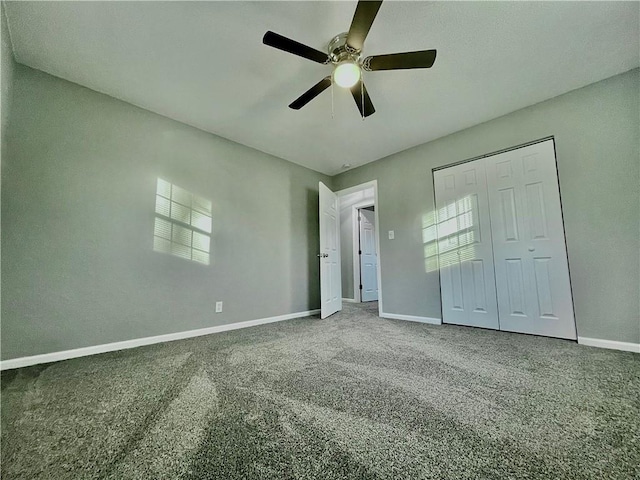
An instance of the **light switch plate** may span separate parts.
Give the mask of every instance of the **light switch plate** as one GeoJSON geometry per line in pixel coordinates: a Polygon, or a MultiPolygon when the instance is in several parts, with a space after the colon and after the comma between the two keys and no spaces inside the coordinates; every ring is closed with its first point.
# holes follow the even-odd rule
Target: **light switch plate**
{"type": "Polygon", "coordinates": [[[217,313],[221,313],[223,310],[223,303],[222,301],[218,301],[217,303],[216,301],[215,312],[217,313]]]}
{"type": "Polygon", "coordinates": [[[390,230],[389,232],[388,230],[388,237],[391,241],[392,240],[396,237],[395,236],[394,230],[390,230]]]}

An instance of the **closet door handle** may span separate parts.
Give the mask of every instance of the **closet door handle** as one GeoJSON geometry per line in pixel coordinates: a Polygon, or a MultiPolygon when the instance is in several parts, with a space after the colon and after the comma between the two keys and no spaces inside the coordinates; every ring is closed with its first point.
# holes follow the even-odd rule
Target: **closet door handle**
{"type": "Polygon", "coordinates": [[[530,252],[534,252],[535,250],[535,248],[531,246],[529,248],[528,246],[528,251],[530,252]]]}

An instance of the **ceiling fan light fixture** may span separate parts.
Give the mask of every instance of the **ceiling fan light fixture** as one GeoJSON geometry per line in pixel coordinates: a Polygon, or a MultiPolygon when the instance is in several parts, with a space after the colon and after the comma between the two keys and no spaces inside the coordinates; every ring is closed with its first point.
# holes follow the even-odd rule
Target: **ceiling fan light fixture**
{"type": "Polygon", "coordinates": [[[357,63],[350,60],[347,60],[339,63],[334,70],[333,75],[333,79],[338,86],[345,88],[350,88],[356,84],[360,80],[361,74],[361,70],[357,63]]]}

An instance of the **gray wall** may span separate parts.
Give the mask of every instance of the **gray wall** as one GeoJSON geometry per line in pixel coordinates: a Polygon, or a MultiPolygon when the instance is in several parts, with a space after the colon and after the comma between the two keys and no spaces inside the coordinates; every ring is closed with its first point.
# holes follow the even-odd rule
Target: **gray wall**
{"type": "Polygon", "coordinates": [[[318,180],[331,186],[331,179],[321,174],[187,126],[27,67],[16,65],[7,158],[2,165],[2,359],[6,359],[304,311],[319,308],[318,235],[318,180]],[[160,177],[213,201],[212,265],[206,266],[152,251],[156,178],[160,177]],[[213,314],[216,300],[224,300],[224,313],[213,314]]]}
{"type": "Polygon", "coordinates": [[[420,146],[399,153],[334,177],[334,188],[342,189],[374,179],[378,180],[378,204],[381,235],[381,266],[384,312],[441,318],[438,271],[426,273],[421,234],[422,223],[434,207],[434,201],[431,169],[469,158],[551,135],[555,136],[560,185],[577,324],[578,336],[638,343],[640,339],[640,122],[639,99],[640,70],[631,71],[420,146]],[[395,230],[395,240],[388,240],[387,230],[395,230]]]}
{"type": "MultiPolygon", "coordinates": [[[[15,64],[13,56],[12,47],[6,20],[3,0],[0,4],[0,36],[1,40],[0,47],[0,54],[1,58],[0,69],[0,89],[1,93],[0,102],[0,166],[6,159],[6,148],[5,135],[8,124],[10,107],[12,95],[12,89],[15,64]]],[[[1,195],[1,180],[0,182],[0,197],[1,195]]],[[[1,260],[0,262],[0,277],[1,275],[1,260]]],[[[1,303],[1,288],[0,290],[0,305],[1,303]]],[[[2,230],[0,226],[0,237],[2,230]]]]}
{"type": "Polygon", "coordinates": [[[356,192],[339,197],[340,205],[340,231],[341,263],[342,297],[346,299],[354,299],[354,289],[353,240],[354,236],[353,227],[353,206],[367,202],[374,203],[374,189],[370,188],[365,190],[356,192]]]}
{"type": "Polygon", "coordinates": [[[0,4],[0,31],[1,43],[0,47],[1,63],[0,77],[1,97],[0,101],[1,123],[1,132],[2,144],[4,147],[5,130],[8,123],[11,95],[11,91],[13,80],[14,62],[11,44],[4,8],[3,0],[0,4]]]}

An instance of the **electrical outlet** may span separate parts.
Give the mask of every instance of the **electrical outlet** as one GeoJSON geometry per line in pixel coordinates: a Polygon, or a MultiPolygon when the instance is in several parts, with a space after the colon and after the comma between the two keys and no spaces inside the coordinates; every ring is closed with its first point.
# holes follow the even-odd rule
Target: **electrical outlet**
{"type": "Polygon", "coordinates": [[[215,311],[217,313],[221,313],[223,310],[223,303],[222,301],[218,301],[216,302],[215,311]]]}
{"type": "Polygon", "coordinates": [[[395,238],[395,234],[394,230],[390,230],[389,232],[388,230],[388,237],[391,241],[392,240],[395,238]]]}

